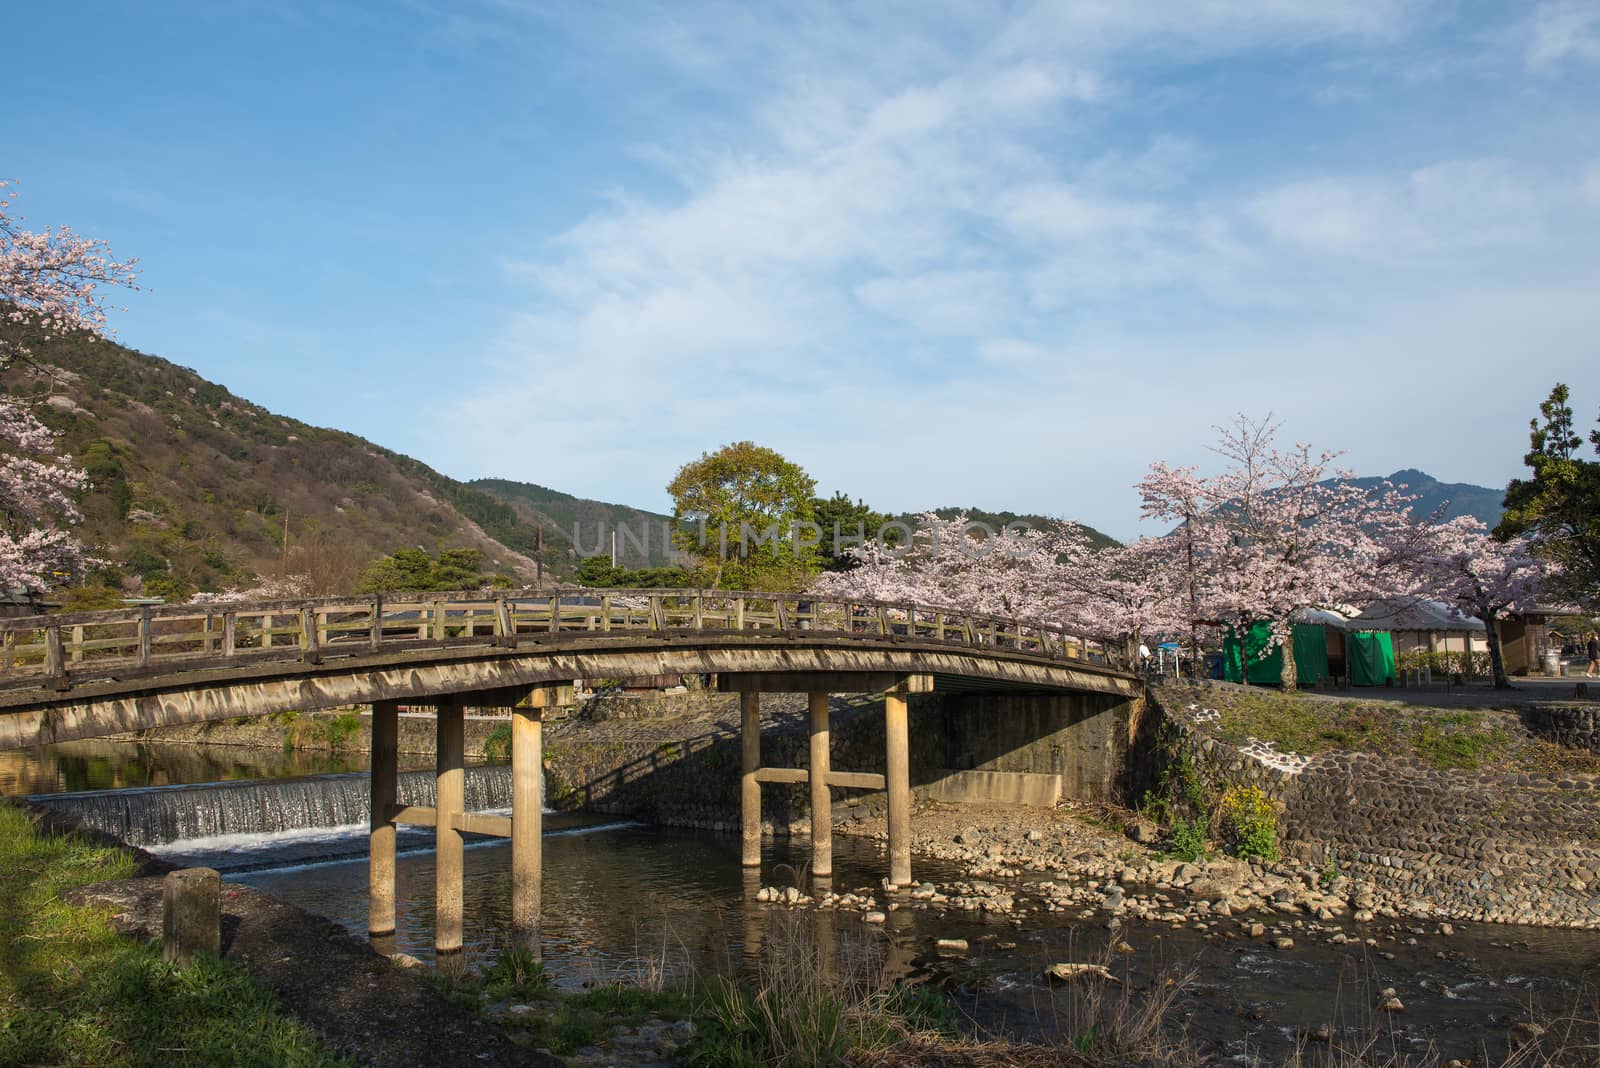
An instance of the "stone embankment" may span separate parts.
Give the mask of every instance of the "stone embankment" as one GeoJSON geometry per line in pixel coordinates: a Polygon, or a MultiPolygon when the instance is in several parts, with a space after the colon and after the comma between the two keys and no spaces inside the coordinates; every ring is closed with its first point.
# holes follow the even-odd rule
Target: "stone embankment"
{"type": "Polygon", "coordinates": [[[1537,702],[1522,709],[1522,719],[1527,728],[1533,733],[1567,747],[1600,753],[1600,707],[1593,703],[1537,702]]]}
{"type": "MultiPolygon", "coordinates": [[[[108,736],[113,739],[201,745],[361,753],[370,751],[370,711],[364,706],[343,710],[279,714],[208,722],[108,736]]],[[[399,751],[405,755],[433,757],[436,747],[436,725],[431,712],[399,716],[399,751]]],[[[466,758],[480,761],[485,758],[484,744],[496,728],[507,721],[502,717],[467,716],[464,728],[466,758]]]]}
{"type": "Polygon", "coordinates": [[[1310,869],[1348,874],[1365,892],[1351,903],[1359,913],[1600,929],[1600,775],[1499,767],[1476,770],[1442,770],[1412,758],[1344,750],[1302,756],[1253,739],[1237,747],[1220,737],[1218,711],[1199,700],[1165,710],[1179,756],[1187,758],[1214,796],[1237,786],[1255,786],[1271,799],[1279,814],[1280,837],[1288,857],[1310,869]]]}

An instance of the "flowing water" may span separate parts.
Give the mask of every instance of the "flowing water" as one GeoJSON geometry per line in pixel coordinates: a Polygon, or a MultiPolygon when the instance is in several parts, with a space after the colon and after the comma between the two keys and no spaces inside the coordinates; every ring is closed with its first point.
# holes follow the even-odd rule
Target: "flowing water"
{"type": "MultiPolygon", "coordinates": [[[[145,847],[193,839],[209,839],[233,835],[270,836],[278,832],[368,825],[370,809],[370,783],[368,775],[356,773],[292,778],[35,795],[31,800],[49,809],[76,817],[130,844],[145,847]]],[[[465,806],[469,812],[506,808],[511,804],[512,780],[509,765],[468,768],[464,777],[465,806]]],[[[398,775],[397,798],[399,804],[433,806],[436,779],[432,772],[414,771],[398,775]]]]}
{"type": "MultiPolygon", "coordinates": [[[[1017,1038],[1069,1041],[1085,1029],[1070,989],[1046,983],[1041,973],[1049,962],[1105,960],[1110,944],[1125,939],[1134,949],[1112,965],[1138,991],[1193,973],[1170,1020],[1186,1023],[1192,1037],[1237,1062],[1280,1063],[1302,1031],[1325,1025],[1385,1028],[1384,1048],[1413,1053],[1433,1043],[1446,1054],[1497,1064],[1510,1048],[1510,1023],[1566,1007],[1588,984],[1600,961],[1600,933],[1461,924],[1450,937],[1402,928],[1346,928],[1379,939],[1379,946],[1326,944],[1298,936],[1294,950],[1276,951],[1262,939],[1235,937],[1238,917],[1207,931],[1135,923],[1112,934],[1103,915],[1084,920],[1037,912],[1018,920],[901,908],[880,928],[864,926],[855,913],[808,915],[816,943],[845,950],[865,939],[881,951],[890,973],[942,985],[977,1025],[1017,1038]],[[1375,1010],[1378,990],[1394,986],[1406,1008],[1393,1016],[1375,1010]],[[941,959],[933,950],[937,938],[967,938],[968,955],[941,959]]],[[[773,909],[754,900],[758,885],[807,885],[803,844],[769,843],[760,875],[741,871],[737,836],[672,830],[594,817],[546,816],[543,947],[548,970],[569,988],[612,979],[750,974],[772,929],[773,909]]],[[[364,932],[366,916],[366,779],[360,774],[334,774],[292,779],[69,793],[34,799],[73,811],[151,844],[147,848],[179,863],[210,865],[300,907],[364,932]]],[[[481,960],[506,942],[510,903],[509,848],[501,839],[473,839],[466,852],[465,913],[467,948],[481,960]]],[[[399,922],[395,948],[429,958],[433,895],[432,831],[403,828],[397,870],[399,922]]],[[[834,891],[876,889],[886,868],[879,844],[836,836],[834,891]]],[[[509,804],[509,778],[502,767],[469,771],[469,808],[493,810],[509,804]]],[[[918,861],[917,877],[941,884],[961,878],[954,866],[918,861]]],[[[429,803],[430,775],[402,776],[408,801],[429,803]]],[[[75,779],[70,763],[82,754],[57,753],[56,781],[75,779]]]]}

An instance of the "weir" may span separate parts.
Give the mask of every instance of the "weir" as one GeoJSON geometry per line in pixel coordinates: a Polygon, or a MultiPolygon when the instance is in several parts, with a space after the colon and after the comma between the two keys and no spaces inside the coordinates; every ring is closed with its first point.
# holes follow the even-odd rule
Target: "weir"
{"type": "MultiPolygon", "coordinates": [[[[371,792],[367,773],[339,773],[278,780],[251,780],[194,785],[129,788],[31,796],[30,803],[83,820],[86,825],[137,846],[154,846],[195,838],[365,824],[369,821],[371,792]]],[[[467,768],[464,783],[466,805],[474,809],[504,809],[512,804],[512,768],[505,766],[467,768]]],[[[399,773],[395,790],[402,804],[425,806],[434,804],[435,776],[432,772],[399,773]]]]}

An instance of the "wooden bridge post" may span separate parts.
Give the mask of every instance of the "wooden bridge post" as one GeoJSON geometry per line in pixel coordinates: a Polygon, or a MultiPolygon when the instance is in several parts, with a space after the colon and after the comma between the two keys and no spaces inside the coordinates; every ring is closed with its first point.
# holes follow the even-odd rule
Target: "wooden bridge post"
{"type": "Polygon", "coordinates": [[[761,860],[761,793],[757,773],[760,768],[760,692],[752,690],[741,692],[741,750],[742,754],[741,811],[742,863],[745,868],[759,867],[761,860]]]}
{"type": "Polygon", "coordinates": [[[811,813],[812,875],[817,876],[832,876],[832,837],[831,794],[827,779],[830,769],[829,696],[827,692],[812,691],[809,695],[810,759],[809,776],[811,813]]]}
{"type": "Polygon", "coordinates": [[[890,866],[889,881],[895,888],[911,884],[911,795],[909,778],[908,695],[913,692],[931,692],[933,677],[924,675],[905,676],[899,683],[885,692],[887,827],[890,866]]]}
{"type": "Polygon", "coordinates": [[[396,826],[392,818],[397,799],[398,749],[398,703],[394,701],[379,701],[372,704],[371,745],[371,805],[369,851],[369,936],[375,939],[393,935],[396,929],[395,901],[396,893],[396,826]]]}
{"type": "Polygon", "coordinates": [[[436,710],[436,794],[435,811],[436,833],[435,944],[436,958],[459,953],[463,944],[463,838],[457,822],[464,811],[464,706],[460,696],[441,697],[436,710]]]}
{"type": "Polygon", "coordinates": [[[512,709],[512,760],[513,778],[511,843],[512,853],[512,937],[514,945],[527,949],[538,959],[541,954],[540,934],[542,905],[542,815],[543,805],[542,722],[547,709],[573,702],[571,685],[547,685],[533,688],[525,703],[512,709]]]}

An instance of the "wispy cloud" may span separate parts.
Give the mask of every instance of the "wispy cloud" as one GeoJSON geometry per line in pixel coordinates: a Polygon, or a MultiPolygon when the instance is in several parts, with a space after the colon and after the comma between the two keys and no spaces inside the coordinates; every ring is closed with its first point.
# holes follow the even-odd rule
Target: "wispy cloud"
{"type": "MultiPolygon", "coordinates": [[[[455,465],[655,502],[674,465],[724,441],[753,436],[791,453],[824,481],[895,509],[956,501],[1082,513],[1125,534],[1135,507],[1126,488],[1150,459],[1198,439],[1232,408],[1299,410],[1330,443],[1367,435],[1371,419],[1391,419],[1385,445],[1361,456],[1378,467],[1441,462],[1441,476],[1493,480],[1506,470],[1481,441],[1435,449],[1475,402],[1454,386],[1495,372],[1503,355],[1483,343],[1521,313],[1543,316],[1539,336],[1557,352],[1594,323],[1571,279],[1596,275],[1573,248],[1597,227],[1594,163],[1505,137],[1493,152],[1457,135],[1379,142],[1345,126],[1303,127],[1324,110],[1289,74],[1320,57],[1355,56],[1374,66],[1429,23],[1424,5],[1399,1],[1340,4],[1275,0],[1130,5],[1100,1],[1027,6],[1007,18],[960,4],[926,20],[921,8],[822,8],[758,14],[744,7],[519,11],[516,18],[557,19],[565,33],[665,65],[719,101],[714,113],[687,107],[639,149],[659,181],[605,185],[606,205],[538,244],[506,249],[507,273],[527,304],[499,330],[493,382],[445,405],[456,421],[455,465]],[[1449,367],[1449,410],[1392,400],[1435,380],[1435,362],[1449,367]],[[1417,326],[1422,309],[1459,318],[1432,336],[1417,326]],[[1387,384],[1366,396],[1348,387],[1354,369],[1387,384]],[[527,450],[507,472],[508,440],[527,450]]],[[[1541,5],[1526,62],[1541,69],[1585,55],[1593,24],[1576,5],[1541,5]]],[[[1405,101],[1361,93],[1321,99],[1389,123],[1405,101]]],[[[1511,403],[1502,391],[1475,411],[1511,403]]]]}
{"type": "Polygon", "coordinates": [[[1549,0],[1536,5],[1527,25],[1526,62],[1530,68],[1539,71],[1548,71],[1567,62],[1600,63],[1600,8],[1585,0],[1549,0]]]}

